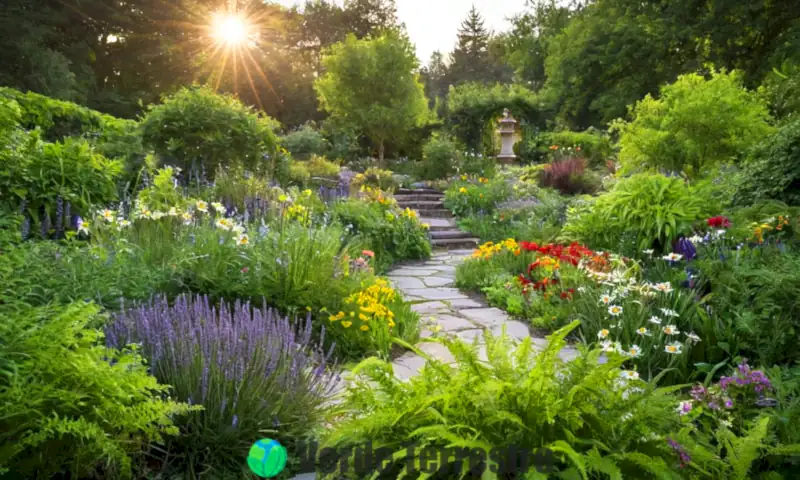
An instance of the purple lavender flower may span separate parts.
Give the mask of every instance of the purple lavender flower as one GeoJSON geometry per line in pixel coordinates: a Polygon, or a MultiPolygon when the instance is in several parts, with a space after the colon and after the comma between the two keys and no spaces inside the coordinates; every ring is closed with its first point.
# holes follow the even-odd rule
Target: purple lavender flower
{"type": "Polygon", "coordinates": [[[680,468],[684,468],[691,462],[691,458],[685,450],[683,446],[671,438],[668,437],[667,440],[670,447],[678,454],[678,458],[680,462],[680,468]]]}
{"type": "Polygon", "coordinates": [[[697,253],[696,248],[690,240],[682,236],[677,242],[673,250],[676,254],[677,253],[681,255],[688,261],[692,260],[697,257],[697,253]]]}

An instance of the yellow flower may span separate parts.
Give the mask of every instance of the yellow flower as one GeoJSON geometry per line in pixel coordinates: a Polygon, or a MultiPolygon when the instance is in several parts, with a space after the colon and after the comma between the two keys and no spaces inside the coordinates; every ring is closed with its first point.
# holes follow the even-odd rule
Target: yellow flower
{"type": "Polygon", "coordinates": [[[359,315],[359,319],[361,319],[363,321],[367,321],[370,319],[365,314],[361,313],[359,315]]]}
{"type": "Polygon", "coordinates": [[[467,189],[465,187],[461,187],[459,190],[460,193],[467,193],[467,189]]]}
{"type": "Polygon", "coordinates": [[[421,225],[423,229],[429,229],[430,227],[431,226],[427,223],[422,223],[421,225]]]}
{"type": "Polygon", "coordinates": [[[461,179],[462,181],[466,181],[468,177],[466,176],[468,175],[461,175],[461,179]]]}
{"type": "Polygon", "coordinates": [[[341,323],[344,328],[349,328],[352,324],[352,322],[350,321],[344,321],[341,323]]]}
{"type": "Polygon", "coordinates": [[[303,191],[303,195],[309,197],[312,195],[312,191],[309,189],[307,189],[303,191]]]}
{"type": "Polygon", "coordinates": [[[237,245],[242,246],[248,246],[250,245],[249,236],[246,234],[241,234],[241,235],[237,237],[236,241],[237,245]]]}
{"type": "Polygon", "coordinates": [[[278,199],[280,202],[286,202],[287,200],[287,196],[282,194],[282,195],[279,196],[278,199]]]}
{"type": "Polygon", "coordinates": [[[350,317],[354,317],[355,315],[355,313],[351,311],[349,314],[350,317]]]}
{"type": "Polygon", "coordinates": [[[368,331],[369,329],[370,328],[366,325],[362,325],[360,328],[361,331],[368,331]]]}
{"type": "Polygon", "coordinates": [[[208,205],[205,201],[199,200],[196,203],[196,207],[198,211],[205,213],[209,212],[208,211],[208,205]]]}

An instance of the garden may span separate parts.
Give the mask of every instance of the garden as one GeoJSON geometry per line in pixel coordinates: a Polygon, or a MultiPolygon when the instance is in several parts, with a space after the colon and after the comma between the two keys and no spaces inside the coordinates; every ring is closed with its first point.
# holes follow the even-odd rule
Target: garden
{"type": "Polygon", "coordinates": [[[243,478],[584,479],[791,479],[800,476],[800,108],[798,22],[777,22],[775,5],[718,13],[747,33],[726,31],[718,14],[611,2],[531,2],[503,35],[491,35],[474,6],[458,33],[458,44],[446,62],[438,51],[423,68],[391,2],[309,2],[303,10],[256,2],[212,25],[215,53],[194,51],[172,27],[190,18],[149,5],[79,16],[101,37],[70,31],[71,6],[37,10],[41,23],[29,20],[23,0],[15,0],[0,23],[27,32],[6,49],[43,65],[18,62],[0,77],[0,311],[0,479],[239,479],[243,478]],[[499,163],[498,120],[508,108],[516,121],[512,164],[499,163]],[[628,48],[597,53],[589,44],[613,45],[625,36],[650,59],[631,58],[628,48]],[[210,78],[196,83],[214,54],[226,55],[210,78]],[[40,43],[29,35],[36,28],[65,43],[40,43]],[[652,50],[669,36],[679,54],[652,50]],[[95,58],[89,64],[73,51],[87,44],[95,58]],[[633,64],[655,62],[647,79],[633,64]],[[199,63],[172,64],[188,54],[199,63]],[[163,30],[148,22],[163,15],[163,30]]]}

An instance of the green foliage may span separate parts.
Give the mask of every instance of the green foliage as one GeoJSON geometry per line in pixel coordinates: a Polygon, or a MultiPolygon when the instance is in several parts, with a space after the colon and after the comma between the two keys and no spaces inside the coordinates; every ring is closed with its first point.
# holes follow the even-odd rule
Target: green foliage
{"type": "Polygon", "coordinates": [[[340,169],[340,167],[337,163],[330,161],[323,156],[316,155],[312,155],[305,165],[312,178],[316,178],[334,180],[338,181],[340,169]]]}
{"type": "Polygon", "coordinates": [[[310,125],[306,124],[282,137],[280,141],[281,146],[291,153],[292,157],[297,159],[304,160],[309,158],[313,155],[325,155],[329,148],[328,143],[320,132],[316,130],[310,125]]]}
{"type": "Polygon", "coordinates": [[[365,187],[387,191],[394,190],[398,185],[394,173],[390,170],[383,169],[376,167],[369,167],[362,173],[358,174],[352,179],[350,184],[352,189],[360,189],[361,187],[365,187]]]}
{"type": "Polygon", "coordinates": [[[291,185],[302,186],[307,185],[311,179],[311,174],[305,162],[292,161],[289,165],[289,174],[288,179],[291,185]]]}
{"type": "Polygon", "coordinates": [[[232,96],[217,94],[209,88],[197,88],[184,88],[165,99],[163,104],[152,106],[142,120],[143,137],[146,144],[152,147],[165,163],[177,165],[187,171],[192,168],[205,168],[206,175],[213,175],[220,165],[240,165],[252,171],[265,171],[268,167],[261,156],[277,154],[277,138],[273,132],[274,121],[245,106],[232,96]]]}
{"type": "Polygon", "coordinates": [[[345,200],[335,204],[332,211],[334,217],[347,228],[349,235],[353,236],[355,242],[374,252],[375,269],[379,272],[387,270],[392,264],[404,260],[424,259],[430,257],[431,249],[427,231],[420,223],[412,211],[401,211],[389,205],[376,202],[368,202],[357,200],[345,200]]]}
{"type": "MultiPolygon", "coordinates": [[[[585,350],[568,363],[557,355],[565,345],[564,338],[577,322],[549,337],[549,346],[537,354],[529,338],[514,348],[508,337],[486,336],[486,361],[479,360],[478,346],[451,339],[437,340],[454,356],[457,369],[431,357],[419,375],[405,382],[395,378],[390,364],[370,358],[353,369],[353,383],[349,386],[341,421],[336,424],[323,445],[341,449],[372,442],[372,449],[385,448],[394,453],[383,474],[396,478],[404,475],[414,479],[422,473],[418,462],[407,462],[405,457],[410,442],[416,459],[424,448],[479,448],[486,452],[512,446],[528,453],[544,447],[552,452],[552,472],[583,479],[601,472],[611,472],[619,478],[641,478],[651,475],[675,478],[667,459],[670,453],[663,436],[676,426],[677,417],[662,414],[674,401],[667,390],[653,390],[641,381],[620,382],[619,361],[599,362],[600,352],[585,350]],[[640,393],[634,393],[633,387],[643,387],[640,393]]],[[[436,463],[441,476],[447,469],[455,475],[466,473],[467,466],[452,456],[436,463]]]]}
{"type": "Polygon", "coordinates": [[[773,129],[768,123],[770,119],[766,104],[755,94],[744,89],[738,73],[712,72],[710,79],[694,74],[680,76],[676,82],[661,88],[659,98],[655,99],[648,95],[631,109],[632,122],[617,125],[621,132],[619,157],[624,169],[629,172],[640,170],[642,166],[676,172],[683,172],[692,177],[702,177],[709,168],[734,161],[752,145],[771,133],[773,129]]]}
{"type": "Polygon", "coordinates": [[[502,208],[491,214],[474,214],[461,218],[458,223],[460,228],[471,233],[483,241],[499,242],[508,238],[546,243],[554,241],[560,232],[563,221],[566,215],[567,203],[557,195],[539,198],[541,203],[529,206],[502,208]]]}
{"type": "Polygon", "coordinates": [[[715,212],[714,203],[702,189],[686,185],[682,179],[655,174],[642,173],[620,180],[612,190],[599,196],[592,203],[577,204],[569,209],[567,222],[562,233],[563,238],[580,242],[598,249],[611,249],[618,251],[624,242],[623,253],[630,254],[649,248],[666,251],[671,249],[672,242],[682,235],[689,234],[694,223],[712,216],[715,212]]]}
{"type": "Polygon", "coordinates": [[[386,141],[404,134],[416,126],[421,126],[427,119],[429,114],[423,88],[414,72],[417,67],[417,61],[408,39],[392,32],[387,32],[383,36],[359,41],[354,35],[349,35],[344,41],[331,47],[322,58],[325,74],[314,83],[318,94],[321,107],[333,116],[365,133],[378,149],[379,161],[383,161],[386,141]]]}
{"type": "Polygon", "coordinates": [[[445,192],[444,206],[453,212],[454,216],[461,217],[477,214],[490,214],[495,211],[500,203],[508,199],[510,192],[508,184],[502,179],[489,180],[485,178],[475,179],[469,179],[466,175],[462,175],[461,180],[452,183],[445,192]]]}
{"type": "Polygon", "coordinates": [[[451,88],[448,97],[448,121],[452,126],[453,132],[457,138],[471,149],[484,153],[491,154],[495,153],[485,151],[486,147],[484,139],[485,135],[493,136],[496,128],[494,120],[502,114],[504,108],[508,108],[516,119],[523,120],[533,124],[542,124],[541,106],[535,93],[519,85],[497,85],[489,87],[479,83],[465,83],[451,88]]]}
{"type": "Polygon", "coordinates": [[[423,158],[417,169],[417,176],[422,179],[431,180],[442,179],[447,178],[456,170],[460,163],[460,154],[458,145],[448,136],[435,134],[425,143],[423,150],[423,158]]]}
{"type": "Polygon", "coordinates": [[[728,346],[731,354],[742,356],[762,365],[789,364],[800,358],[800,354],[795,347],[795,340],[800,330],[798,319],[800,315],[800,256],[796,251],[772,246],[754,248],[742,248],[731,258],[727,255],[714,255],[711,250],[697,262],[701,284],[710,290],[702,302],[712,308],[711,312],[704,315],[710,324],[721,324],[716,332],[717,338],[715,343],[728,346]]]}
{"type": "MultiPolygon", "coordinates": [[[[70,202],[72,214],[88,215],[91,206],[107,204],[117,197],[116,180],[123,169],[119,162],[109,160],[94,151],[85,140],[70,138],[58,143],[42,143],[36,133],[14,132],[12,136],[12,148],[0,154],[3,165],[0,169],[0,197],[16,208],[24,203],[26,212],[38,226],[42,221],[57,229],[63,229],[64,225],[57,225],[58,220],[57,203],[59,199],[63,202],[70,202]]],[[[61,221],[66,223],[68,219],[61,217],[61,221]]]]}
{"type": "Polygon", "coordinates": [[[743,166],[739,181],[737,185],[736,198],[737,203],[744,205],[766,200],[776,200],[793,205],[800,205],[800,119],[796,119],[780,127],[776,134],[763,140],[753,149],[743,166]]]}
{"type": "Polygon", "coordinates": [[[90,327],[101,321],[97,306],[81,303],[65,307],[17,308],[3,308],[4,321],[0,327],[0,366],[3,374],[0,380],[0,466],[26,478],[46,478],[63,473],[76,477],[93,476],[99,472],[119,478],[132,478],[133,461],[141,458],[151,442],[162,443],[165,435],[178,434],[171,420],[189,411],[187,406],[168,399],[169,387],[157,383],[135,351],[115,351],[101,346],[102,333],[90,327]]]}
{"type": "Polygon", "coordinates": [[[543,133],[544,141],[547,145],[541,148],[553,146],[578,148],[575,154],[587,159],[590,165],[594,167],[600,166],[604,166],[606,161],[611,159],[614,155],[614,151],[609,134],[591,128],[583,132],[565,131],[548,132],[543,133]]]}

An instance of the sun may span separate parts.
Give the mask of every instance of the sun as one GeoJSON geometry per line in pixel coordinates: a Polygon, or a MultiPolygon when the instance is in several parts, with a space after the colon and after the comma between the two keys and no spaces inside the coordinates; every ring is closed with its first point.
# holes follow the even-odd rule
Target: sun
{"type": "Polygon", "coordinates": [[[249,27],[246,21],[242,17],[235,15],[226,14],[215,16],[212,25],[212,36],[220,43],[230,46],[237,46],[243,44],[248,38],[249,27]]]}

